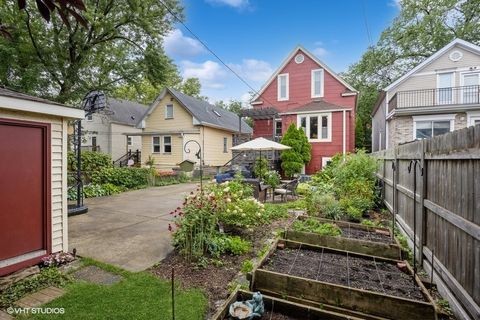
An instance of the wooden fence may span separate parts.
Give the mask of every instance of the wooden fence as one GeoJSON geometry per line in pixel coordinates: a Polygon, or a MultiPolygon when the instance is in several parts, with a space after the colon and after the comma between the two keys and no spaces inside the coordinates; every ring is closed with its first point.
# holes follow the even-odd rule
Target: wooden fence
{"type": "Polygon", "coordinates": [[[480,319],[480,136],[480,125],[425,140],[417,141],[386,150],[373,153],[380,161],[378,176],[383,182],[382,195],[386,207],[393,213],[398,225],[412,242],[416,232],[416,244],[417,260],[430,275],[433,259],[434,279],[442,294],[447,296],[454,309],[464,318],[480,319]],[[414,195],[414,169],[417,161],[416,190],[414,195]],[[416,213],[414,218],[414,205],[416,213]]]}

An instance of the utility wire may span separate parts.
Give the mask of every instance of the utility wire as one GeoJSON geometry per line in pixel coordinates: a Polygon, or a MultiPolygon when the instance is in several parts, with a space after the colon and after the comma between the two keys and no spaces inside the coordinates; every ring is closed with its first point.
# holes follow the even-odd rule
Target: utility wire
{"type": "Polygon", "coordinates": [[[366,7],[365,0],[363,0],[362,3],[362,9],[364,21],[365,26],[369,43],[372,48],[373,46],[372,39],[368,24],[368,21],[366,13],[366,7]]]}
{"type": "MultiPolygon", "coordinates": [[[[259,96],[259,92],[255,89],[242,77],[233,69],[218,56],[211,48],[207,46],[208,45],[188,27],[168,6],[163,0],[159,0],[159,1],[166,9],[179,23],[183,25],[183,26],[196,40],[200,42],[200,44],[208,50],[221,64],[231,72],[241,81],[256,94],[259,96]]],[[[265,99],[264,100],[269,104],[273,105],[272,103],[265,99]]]]}

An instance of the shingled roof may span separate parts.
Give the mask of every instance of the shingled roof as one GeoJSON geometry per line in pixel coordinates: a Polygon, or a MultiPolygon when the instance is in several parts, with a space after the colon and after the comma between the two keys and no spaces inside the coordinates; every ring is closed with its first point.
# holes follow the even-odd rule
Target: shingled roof
{"type": "Polygon", "coordinates": [[[304,113],[320,111],[332,111],[348,109],[352,109],[351,107],[345,106],[341,106],[327,102],[323,100],[315,100],[313,101],[308,103],[304,105],[294,109],[288,111],[280,114],[291,114],[304,113]]]}
{"type": "MultiPolygon", "coordinates": [[[[237,114],[211,104],[207,102],[187,95],[171,88],[166,88],[157,98],[139,122],[146,119],[158,105],[159,101],[164,97],[167,92],[177,99],[178,101],[198,122],[201,125],[223,129],[228,131],[237,132],[239,131],[239,118],[237,114]]],[[[243,120],[242,121],[241,129],[242,133],[252,133],[253,131],[251,127],[243,120]]]]}
{"type": "Polygon", "coordinates": [[[146,112],[148,108],[148,106],[136,102],[120,99],[108,98],[107,103],[108,109],[113,112],[109,117],[112,122],[129,125],[135,126],[146,112]]]}

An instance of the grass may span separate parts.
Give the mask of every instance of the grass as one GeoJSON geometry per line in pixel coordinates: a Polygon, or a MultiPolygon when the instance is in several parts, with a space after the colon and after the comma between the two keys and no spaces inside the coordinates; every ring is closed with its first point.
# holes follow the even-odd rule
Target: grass
{"type": "MultiPolygon", "coordinates": [[[[171,306],[171,282],[163,281],[146,272],[133,273],[91,260],[86,258],[84,261],[86,265],[96,265],[108,271],[121,275],[125,278],[118,283],[109,286],[93,284],[80,281],[72,282],[65,287],[67,294],[43,306],[45,307],[62,308],[66,311],[63,315],[31,315],[29,319],[131,319],[170,319],[172,311],[171,306]]],[[[207,297],[198,289],[183,290],[176,286],[175,299],[175,319],[203,319],[207,308],[207,297]]]]}

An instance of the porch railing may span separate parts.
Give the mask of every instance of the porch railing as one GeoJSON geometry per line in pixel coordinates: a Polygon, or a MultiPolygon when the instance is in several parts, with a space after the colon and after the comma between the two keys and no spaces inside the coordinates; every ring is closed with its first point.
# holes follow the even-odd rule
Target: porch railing
{"type": "Polygon", "coordinates": [[[472,85],[470,86],[463,86],[442,88],[400,91],[395,94],[389,101],[389,113],[395,109],[410,108],[455,105],[459,105],[480,104],[480,85],[472,85]]]}

